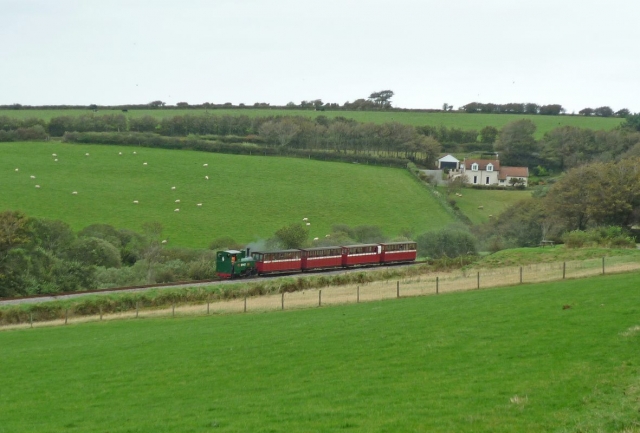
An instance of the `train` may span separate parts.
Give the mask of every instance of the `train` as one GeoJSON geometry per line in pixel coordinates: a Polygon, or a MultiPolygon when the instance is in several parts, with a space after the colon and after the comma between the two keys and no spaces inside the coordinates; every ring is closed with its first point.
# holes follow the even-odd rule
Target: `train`
{"type": "Polygon", "coordinates": [[[216,257],[216,275],[223,279],[229,279],[253,276],[302,272],[320,270],[343,269],[356,267],[415,262],[417,254],[417,244],[413,241],[321,247],[267,251],[231,250],[218,251],[216,257]]]}

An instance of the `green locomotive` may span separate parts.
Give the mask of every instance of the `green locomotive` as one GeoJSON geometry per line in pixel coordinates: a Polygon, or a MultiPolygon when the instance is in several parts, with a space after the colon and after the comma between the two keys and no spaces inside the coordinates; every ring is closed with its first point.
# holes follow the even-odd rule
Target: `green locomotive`
{"type": "Polygon", "coordinates": [[[230,250],[218,251],[216,258],[216,272],[219,277],[224,278],[232,278],[249,276],[257,274],[256,264],[253,257],[247,257],[246,251],[230,250]]]}

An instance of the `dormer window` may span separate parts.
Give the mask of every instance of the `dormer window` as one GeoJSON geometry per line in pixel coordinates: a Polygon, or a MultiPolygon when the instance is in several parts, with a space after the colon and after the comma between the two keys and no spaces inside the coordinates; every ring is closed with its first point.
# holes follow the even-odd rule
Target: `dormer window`
{"type": "Polygon", "coordinates": [[[486,167],[486,171],[493,171],[494,167],[490,162],[486,167]]]}
{"type": "Polygon", "coordinates": [[[471,167],[471,170],[474,171],[478,171],[479,166],[478,165],[477,163],[473,163],[471,167]]]}

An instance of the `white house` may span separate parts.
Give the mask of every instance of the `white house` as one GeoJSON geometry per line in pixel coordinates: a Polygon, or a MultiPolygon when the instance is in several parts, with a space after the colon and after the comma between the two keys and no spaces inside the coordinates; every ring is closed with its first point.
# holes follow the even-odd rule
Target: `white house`
{"type": "Polygon", "coordinates": [[[489,159],[465,159],[460,165],[459,172],[453,173],[453,177],[463,176],[468,184],[475,185],[498,186],[512,186],[511,179],[521,179],[524,186],[528,186],[528,177],[529,175],[527,167],[511,167],[501,166],[498,159],[493,160],[489,159]]]}

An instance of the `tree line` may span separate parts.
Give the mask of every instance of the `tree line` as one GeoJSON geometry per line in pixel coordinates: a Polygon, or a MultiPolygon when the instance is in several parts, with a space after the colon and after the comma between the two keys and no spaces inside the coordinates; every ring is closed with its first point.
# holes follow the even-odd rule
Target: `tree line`
{"type": "Polygon", "coordinates": [[[410,160],[422,165],[431,166],[442,151],[463,153],[478,152],[498,152],[504,165],[536,167],[540,166],[562,171],[595,160],[606,161],[640,153],[640,114],[629,114],[619,128],[609,131],[599,131],[567,126],[548,131],[540,141],[535,138],[536,125],[527,119],[512,122],[499,129],[488,125],[479,131],[440,126],[415,126],[392,122],[379,124],[358,122],[341,116],[330,118],[322,115],[312,118],[297,116],[261,116],[257,117],[207,114],[199,115],[185,114],[158,119],[152,116],[130,117],[120,114],[99,115],[90,113],[79,116],[56,116],[47,121],[35,118],[18,119],[0,115],[0,141],[20,141],[44,139],[48,136],[60,137],[67,133],[68,141],[104,143],[111,139],[112,143],[135,144],[135,140],[160,147],[183,147],[179,140],[167,139],[181,137],[210,142],[207,146],[198,144],[203,150],[242,153],[240,143],[251,143],[269,153],[321,152],[327,154],[354,155],[410,160]],[[146,134],[132,136],[131,133],[146,134]]]}

